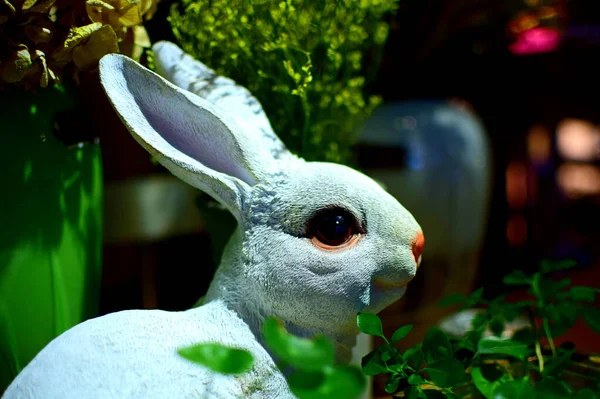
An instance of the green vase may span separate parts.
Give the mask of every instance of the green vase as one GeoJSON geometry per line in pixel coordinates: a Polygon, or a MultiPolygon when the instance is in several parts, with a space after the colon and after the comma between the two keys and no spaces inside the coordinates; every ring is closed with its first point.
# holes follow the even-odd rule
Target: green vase
{"type": "Polygon", "coordinates": [[[77,103],[75,92],[59,88],[49,88],[37,95],[16,90],[0,93],[0,224],[0,393],[40,350],[54,338],[69,328],[97,314],[101,279],[102,239],[102,167],[99,145],[91,143],[67,146],[56,137],[56,131],[60,129],[57,116],[61,116],[63,122],[73,116],[75,120],[82,120],[81,115],[73,112],[77,103]]]}

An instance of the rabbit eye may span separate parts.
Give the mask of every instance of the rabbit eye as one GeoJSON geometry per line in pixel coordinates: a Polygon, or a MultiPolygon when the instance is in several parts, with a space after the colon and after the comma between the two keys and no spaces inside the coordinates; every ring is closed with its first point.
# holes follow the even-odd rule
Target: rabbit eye
{"type": "Polygon", "coordinates": [[[352,214],[342,209],[336,208],[334,209],[328,209],[319,213],[309,221],[308,229],[310,234],[316,244],[325,244],[320,247],[337,247],[348,242],[359,233],[358,223],[352,214]]]}

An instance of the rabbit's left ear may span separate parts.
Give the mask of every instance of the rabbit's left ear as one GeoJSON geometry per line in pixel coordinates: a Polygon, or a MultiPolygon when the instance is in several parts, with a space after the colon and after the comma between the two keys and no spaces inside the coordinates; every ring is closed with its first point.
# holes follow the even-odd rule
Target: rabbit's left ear
{"type": "Polygon", "coordinates": [[[251,186],[266,178],[276,165],[270,154],[243,134],[235,124],[211,104],[197,96],[173,85],[129,58],[116,54],[110,54],[103,57],[100,62],[101,81],[107,96],[123,122],[137,141],[175,175],[189,184],[206,192],[223,204],[240,220],[244,210],[244,200],[251,186]]]}

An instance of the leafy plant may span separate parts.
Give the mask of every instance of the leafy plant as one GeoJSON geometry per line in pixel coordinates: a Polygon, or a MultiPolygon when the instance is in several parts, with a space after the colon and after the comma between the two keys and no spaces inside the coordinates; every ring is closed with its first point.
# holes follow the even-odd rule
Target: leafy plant
{"type": "MultiPolygon", "coordinates": [[[[382,338],[385,342],[362,359],[363,373],[367,375],[386,374],[388,378],[385,391],[395,394],[402,392],[405,398],[468,398],[484,397],[489,399],[548,398],[600,398],[600,392],[587,388],[576,391],[563,377],[575,375],[570,368],[574,351],[571,345],[556,347],[553,338],[566,332],[581,315],[595,332],[600,333],[600,311],[592,306],[600,289],[580,286],[571,287],[570,279],[554,280],[548,276],[552,272],[574,266],[573,262],[543,262],[539,271],[530,276],[521,271],[515,271],[504,278],[504,284],[526,286],[533,299],[509,304],[501,296],[490,301],[483,299],[481,288],[468,296],[452,295],[442,300],[441,306],[460,305],[462,309],[480,305],[487,307],[472,320],[472,328],[463,337],[451,338],[437,327],[432,327],[420,343],[402,352],[394,346],[410,332],[412,326],[404,326],[394,332],[390,341],[384,336],[381,321],[376,315],[366,313],[358,315],[358,325],[361,332],[382,338]],[[511,338],[502,337],[506,325],[523,314],[528,318],[530,326],[515,332],[511,338]]],[[[596,388],[600,387],[600,369],[595,374],[577,375],[596,388]]]]}
{"type": "MultiPolygon", "coordinates": [[[[284,372],[291,391],[300,399],[351,399],[356,397],[365,390],[366,383],[365,377],[357,366],[335,365],[335,353],[333,344],[324,336],[318,335],[311,339],[299,338],[287,332],[282,322],[275,318],[269,318],[264,321],[262,330],[266,346],[274,353],[278,360],[278,367],[284,372]]],[[[247,350],[211,343],[206,343],[180,349],[178,353],[187,359],[223,374],[236,374],[246,372],[252,368],[253,360],[252,356],[247,350]]]]}
{"type": "Polygon", "coordinates": [[[169,19],[174,33],[184,50],[213,68],[221,75],[230,77],[248,88],[261,102],[275,130],[289,148],[307,158],[340,162],[347,161],[357,125],[381,102],[378,97],[365,95],[365,87],[375,75],[389,29],[385,19],[397,6],[397,0],[341,0],[331,1],[285,0],[250,1],[242,0],[182,0],[173,5],[169,19]]]}

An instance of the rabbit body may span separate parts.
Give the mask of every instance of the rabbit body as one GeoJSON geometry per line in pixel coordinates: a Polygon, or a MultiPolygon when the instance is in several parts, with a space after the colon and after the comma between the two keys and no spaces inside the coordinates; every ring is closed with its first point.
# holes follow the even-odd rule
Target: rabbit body
{"type": "Polygon", "coordinates": [[[226,308],[224,304],[214,301],[204,306],[183,312],[168,312],[157,310],[131,310],[119,312],[86,321],[69,330],[46,346],[17,377],[5,394],[6,398],[223,398],[293,398],[287,387],[285,379],[263,347],[257,343],[248,327],[237,315],[226,308]],[[176,349],[208,340],[249,350],[257,363],[251,372],[238,376],[227,376],[214,373],[205,368],[187,361],[177,354],[176,349]]]}
{"type": "Polygon", "coordinates": [[[134,138],[176,176],[213,196],[233,213],[238,223],[207,294],[204,305],[184,312],[170,312],[142,310],[119,312],[84,322],[56,338],[25,368],[6,391],[5,398],[188,398],[284,398],[293,397],[271,354],[264,348],[260,331],[263,319],[272,315],[282,319],[291,333],[308,338],[319,332],[333,340],[339,361],[348,362],[357,337],[356,314],[363,311],[376,313],[401,297],[418,267],[423,240],[420,227],[408,211],[371,179],[347,166],[325,163],[307,162],[289,153],[273,132],[260,104],[243,88],[213,72],[171,44],[162,43],[154,47],[159,72],[184,89],[192,89],[205,100],[170,83],[131,60],[119,55],[107,55],[100,61],[101,79],[110,101],[134,138]],[[176,349],[203,342],[214,342],[249,350],[255,358],[253,370],[240,376],[223,376],[179,357],[176,349]],[[330,241],[346,231],[344,241],[330,241]]]}

